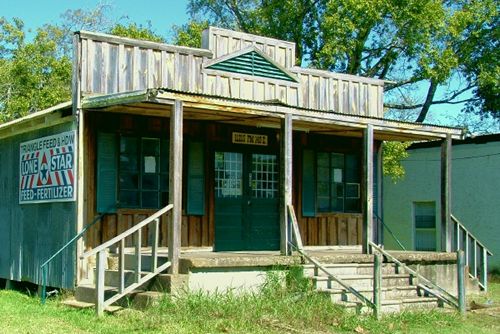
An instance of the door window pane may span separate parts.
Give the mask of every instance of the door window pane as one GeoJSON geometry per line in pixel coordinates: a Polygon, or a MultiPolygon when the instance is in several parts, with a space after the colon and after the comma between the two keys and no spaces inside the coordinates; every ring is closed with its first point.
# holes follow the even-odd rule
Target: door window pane
{"type": "Polygon", "coordinates": [[[217,197],[222,198],[238,197],[242,196],[243,190],[242,188],[243,184],[242,180],[243,172],[243,156],[241,153],[227,152],[215,152],[215,192],[217,197]]]}
{"type": "Polygon", "coordinates": [[[258,154],[252,154],[252,165],[250,185],[252,197],[257,198],[276,198],[278,194],[278,172],[277,159],[276,155],[258,154]]]}

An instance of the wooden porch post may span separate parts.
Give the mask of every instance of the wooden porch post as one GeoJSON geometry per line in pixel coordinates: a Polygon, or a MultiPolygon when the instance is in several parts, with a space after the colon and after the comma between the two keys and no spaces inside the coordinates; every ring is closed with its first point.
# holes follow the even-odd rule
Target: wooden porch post
{"type": "Polygon", "coordinates": [[[364,194],[363,217],[363,227],[362,231],[363,237],[362,252],[367,255],[370,251],[369,242],[373,240],[373,126],[369,123],[364,131],[363,168],[363,184],[364,194]]]}
{"type": "Polygon", "coordinates": [[[282,255],[291,255],[291,250],[288,242],[291,240],[290,235],[290,227],[288,221],[288,205],[292,205],[292,140],[293,142],[292,133],[292,115],[286,114],[284,119],[282,119],[281,124],[281,177],[280,216],[280,250],[282,255]]]}
{"type": "Polygon", "coordinates": [[[452,140],[451,135],[447,135],[447,138],[442,142],[441,149],[441,250],[447,252],[451,252],[451,246],[452,238],[451,234],[453,229],[451,227],[451,168],[452,146],[452,140]]]}
{"type": "Polygon", "coordinates": [[[171,261],[170,274],[178,274],[179,268],[179,257],[181,242],[182,199],[182,169],[183,147],[183,108],[182,101],[176,100],[172,108],[170,120],[170,153],[169,162],[170,166],[169,177],[169,203],[174,205],[169,220],[168,251],[169,260],[171,261]]]}

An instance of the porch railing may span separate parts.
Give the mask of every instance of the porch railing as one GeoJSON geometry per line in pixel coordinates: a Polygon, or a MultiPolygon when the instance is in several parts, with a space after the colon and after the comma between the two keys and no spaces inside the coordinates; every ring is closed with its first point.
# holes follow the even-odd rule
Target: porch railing
{"type": "Polygon", "coordinates": [[[488,260],[488,256],[493,255],[492,252],[483,245],[454,215],[450,215],[454,224],[453,227],[453,244],[456,251],[460,250],[464,252],[465,256],[465,264],[468,268],[469,277],[473,279],[477,279],[479,285],[482,290],[487,291],[488,260]]]}
{"type": "Polygon", "coordinates": [[[389,227],[389,226],[385,224],[383,220],[378,214],[374,213],[374,217],[380,222],[383,228],[387,230],[392,237],[396,242],[400,248],[404,251],[406,251],[406,249],[401,242],[389,227]]]}
{"type": "MultiPolygon", "coordinates": [[[[392,262],[414,277],[418,278],[419,283],[419,287],[446,303],[453,307],[460,310],[463,305],[459,305],[459,299],[454,296],[444,289],[437,284],[428,279],[399,260],[391,254],[378,245],[372,242],[368,242],[372,248],[372,249],[386,257],[387,260],[392,262]]],[[[460,272],[460,268],[456,268],[460,272]]]]}
{"type": "Polygon", "coordinates": [[[40,266],[41,276],[41,289],[40,293],[41,303],[44,304],[46,300],[46,295],[47,275],[48,267],[52,260],[55,258],[75,242],[79,240],[87,231],[91,227],[102,220],[102,218],[108,213],[102,213],[93,219],[92,222],[87,225],[76,235],[63,246],[48,259],[40,266]]]}
{"type": "Polygon", "coordinates": [[[96,312],[98,316],[101,316],[106,308],[171,266],[171,261],[158,265],[158,245],[160,217],[166,214],[173,209],[173,204],[169,204],[141,222],[117,236],[95,248],[83,254],[81,260],[96,254],[96,273],[95,277],[96,301],[96,312]],[[105,266],[107,262],[107,249],[111,247],[118,243],[118,260],[119,284],[117,293],[109,298],[105,299],[105,266]],[[127,286],[125,284],[125,239],[135,234],[135,252],[134,283],[127,286]],[[142,241],[142,228],[152,224],[151,242],[152,254],[150,271],[146,273],[142,273],[142,255],[141,251],[142,241]]]}
{"type": "MultiPolygon", "coordinates": [[[[374,310],[374,313],[377,314],[379,310],[376,308],[376,304],[374,303],[357,290],[344,281],[338,277],[334,275],[323,265],[317,260],[308,255],[304,250],[300,233],[297,220],[294,209],[292,205],[288,205],[288,212],[291,223],[292,239],[295,242],[288,242],[292,248],[295,248],[298,253],[315,266],[315,272],[321,271],[327,275],[328,279],[336,282],[360,300],[364,304],[374,310]]],[[[375,277],[378,277],[380,273],[375,273],[375,277]]]]}

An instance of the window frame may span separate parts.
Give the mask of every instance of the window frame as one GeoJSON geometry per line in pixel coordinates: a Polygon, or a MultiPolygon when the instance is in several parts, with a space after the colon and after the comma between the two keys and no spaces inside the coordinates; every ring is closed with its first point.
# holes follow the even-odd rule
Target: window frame
{"type": "Polygon", "coordinates": [[[315,156],[314,160],[315,166],[315,191],[316,211],[318,214],[339,213],[362,213],[361,200],[361,173],[360,158],[359,154],[350,152],[326,151],[315,151],[315,156]],[[325,154],[328,156],[327,177],[328,181],[320,180],[319,177],[319,154],[325,154]],[[357,163],[354,169],[354,174],[347,172],[351,164],[347,161],[353,157],[357,163]],[[320,196],[320,183],[327,184],[328,190],[328,196],[324,195],[320,196]],[[348,186],[354,186],[357,188],[357,196],[348,196],[347,190],[348,186]],[[335,182],[335,169],[341,169],[342,175],[342,182],[335,182]],[[324,198],[328,198],[328,208],[324,209],[320,208],[320,197],[324,198]],[[335,189],[339,183],[342,185],[342,196],[336,196],[335,189]],[[355,203],[356,209],[346,208],[348,200],[355,203]],[[339,158],[340,155],[342,158],[342,166],[334,163],[334,160],[339,158]],[[342,203],[342,208],[335,207],[334,202],[340,200],[342,203]],[[353,179],[352,175],[356,175],[353,179]]]}
{"type": "MultiPolygon", "coordinates": [[[[431,251],[429,252],[437,251],[438,247],[437,242],[438,242],[437,233],[437,226],[436,201],[412,201],[412,211],[413,233],[413,239],[414,249],[417,251],[431,251]],[[418,205],[431,205],[434,213],[433,217],[434,227],[417,227],[417,209],[418,205]],[[433,232],[434,238],[434,244],[432,249],[430,248],[422,249],[418,249],[417,236],[419,232],[433,232]]],[[[418,215],[421,216],[423,215],[418,215]]]]}
{"type": "Polygon", "coordinates": [[[140,134],[119,133],[118,138],[118,148],[117,153],[118,157],[117,186],[117,209],[158,209],[164,206],[168,203],[169,189],[168,179],[169,175],[169,141],[159,137],[149,136],[144,136],[140,134]],[[138,169],[131,171],[122,168],[122,157],[125,153],[122,149],[122,142],[124,138],[131,138],[136,140],[135,157],[138,169]],[[146,157],[153,156],[144,150],[144,143],[152,140],[157,141],[158,145],[156,154],[154,154],[155,162],[155,172],[151,173],[146,172],[145,163],[146,157]],[[136,176],[137,188],[123,188],[122,175],[136,176]],[[157,180],[157,185],[155,189],[145,187],[145,177],[152,174],[155,175],[157,180]],[[144,195],[156,193],[157,205],[146,205],[144,195]],[[137,205],[130,202],[124,202],[123,192],[135,193],[137,205]]]}

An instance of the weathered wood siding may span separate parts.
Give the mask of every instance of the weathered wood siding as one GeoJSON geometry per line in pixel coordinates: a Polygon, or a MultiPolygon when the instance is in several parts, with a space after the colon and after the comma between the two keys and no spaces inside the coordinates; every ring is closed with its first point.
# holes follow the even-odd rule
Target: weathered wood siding
{"type": "MultiPolygon", "coordinates": [[[[319,143],[327,150],[340,150],[340,152],[361,152],[361,139],[307,134],[295,132],[294,136],[293,183],[293,199],[304,244],[309,245],[361,245],[362,229],[362,213],[320,213],[315,217],[303,217],[301,204],[302,182],[302,170],[301,155],[305,147],[318,147],[319,143]]],[[[214,149],[231,150],[230,138],[233,131],[267,134],[270,140],[268,149],[275,152],[279,150],[277,139],[278,129],[263,129],[190,121],[184,123],[184,141],[196,140],[205,142],[205,214],[200,216],[184,214],[182,219],[181,242],[182,247],[209,247],[214,245],[214,178],[213,163],[214,149]]],[[[85,136],[89,143],[88,160],[93,162],[87,168],[87,213],[89,221],[96,216],[95,175],[96,148],[94,139],[97,129],[127,133],[134,133],[134,124],[143,126],[142,131],[150,136],[160,134],[161,137],[168,138],[168,119],[164,118],[126,115],[92,113],[87,122],[93,130],[85,136]]],[[[94,247],[122,232],[153,214],[156,210],[120,208],[116,213],[105,216],[103,222],[90,229],[84,245],[88,248],[94,247]]],[[[160,227],[160,243],[162,247],[168,246],[168,232],[166,219],[162,219],[160,227]]],[[[187,165],[184,166],[183,213],[186,207],[186,193],[187,165]]],[[[148,245],[149,231],[144,228],[142,237],[143,247],[148,245]]],[[[132,238],[126,244],[132,246],[132,238]]],[[[256,147],[248,147],[244,149],[252,150],[256,147]]],[[[186,155],[183,161],[187,161],[186,155]]]]}
{"type": "MultiPolygon", "coordinates": [[[[0,278],[21,281],[26,281],[38,284],[40,280],[40,265],[56,252],[72,237],[76,234],[76,202],[68,202],[32,204],[19,205],[19,146],[22,142],[74,129],[72,123],[65,123],[58,126],[31,131],[16,136],[0,139],[0,159],[1,163],[0,176],[0,278]]],[[[47,285],[56,287],[74,288],[76,261],[76,250],[74,245],[68,248],[55,258],[48,268],[47,285]]]]}
{"type": "Polygon", "coordinates": [[[294,43],[214,28],[207,31],[204,44],[208,49],[196,49],[135,40],[107,35],[81,32],[78,64],[80,81],[80,92],[83,96],[109,94],[153,88],[165,88],[182,91],[256,101],[279,100],[289,105],[302,108],[378,117],[383,117],[383,81],[360,77],[297,67],[295,65],[294,43]],[[249,45],[259,49],[294,76],[297,82],[293,82],[206,68],[205,65],[212,61],[249,47],[249,45]]]}
{"type": "Polygon", "coordinates": [[[250,34],[214,27],[210,27],[203,32],[202,43],[202,47],[213,52],[213,58],[216,59],[237,51],[247,48],[252,46],[262,51],[277,63],[283,67],[288,69],[295,65],[295,43],[250,34]]]}

